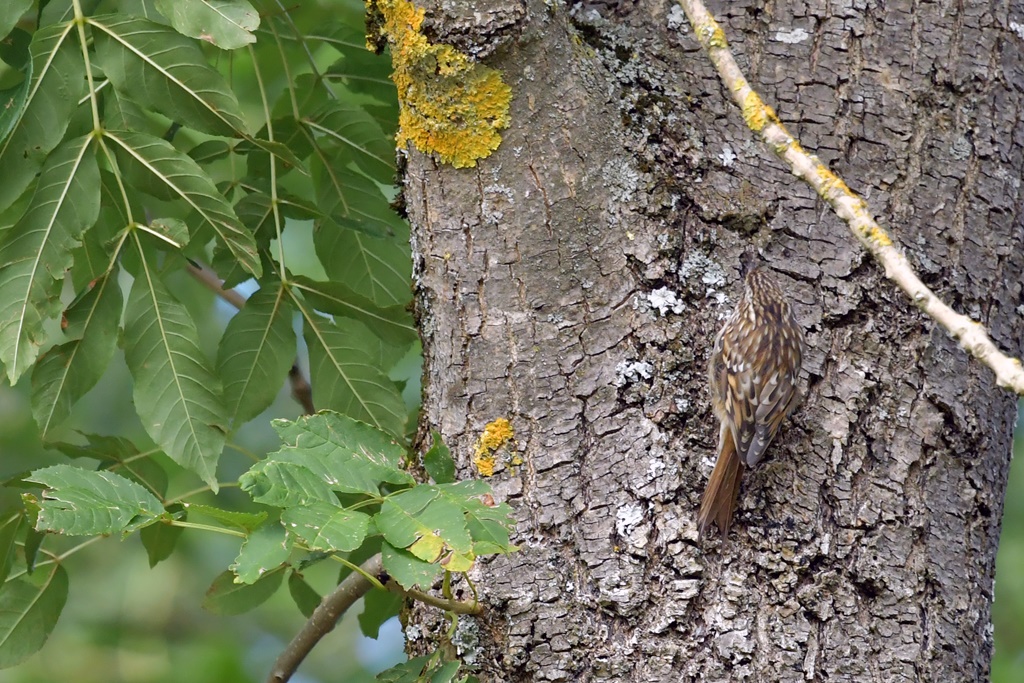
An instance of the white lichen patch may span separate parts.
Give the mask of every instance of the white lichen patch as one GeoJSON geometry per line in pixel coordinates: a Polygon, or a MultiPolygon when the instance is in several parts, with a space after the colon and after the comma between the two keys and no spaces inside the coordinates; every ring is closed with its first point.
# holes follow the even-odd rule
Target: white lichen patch
{"type": "Polygon", "coordinates": [[[725,145],[722,151],[718,156],[719,159],[723,166],[728,167],[732,167],[736,159],[738,158],[729,145],[725,145]]]}
{"type": "Polygon", "coordinates": [[[644,506],[638,503],[631,503],[619,507],[616,511],[615,524],[617,533],[631,548],[643,548],[647,545],[649,525],[644,522],[644,506]]]}
{"type": "MultiPolygon", "coordinates": [[[[667,14],[667,27],[672,31],[678,31],[682,29],[685,32],[689,25],[684,10],[678,5],[673,5],[667,14]]],[[[1011,28],[1013,25],[1011,22],[1011,28]]]]}
{"type": "Polygon", "coordinates": [[[616,374],[614,382],[615,386],[620,387],[640,381],[650,380],[653,375],[653,366],[648,362],[633,360],[624,360],[617,365],[615,370],[616,374]]]}
{"type": "Polygon", "coordinates": [[[684,303],[679,297],[676,292],[666,287],[662,287],[651,292],[647,296],[648,302],[651,308],[658,311],[661,316],[665,316],[670,311],[676,314],[681,314],[684,308],[684,303]]]}
{"type": "Polygon", "coordinates": [[[790,44],[796,44],[804,42],[811,36],[805,29],[797,28],[787,31],[779,31],[775,33],[774,41],[790,44]]]}

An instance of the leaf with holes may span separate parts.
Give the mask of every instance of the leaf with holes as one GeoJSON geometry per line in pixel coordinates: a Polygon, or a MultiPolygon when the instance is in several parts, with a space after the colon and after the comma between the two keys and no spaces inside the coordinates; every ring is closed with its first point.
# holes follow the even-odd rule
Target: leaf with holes
{"type": "Polygon", "coordinates": [[[70,536],[88,536],[119,533],[126,534],[155,522],[166,513],[160,501],[142,486],[113,472],[87,470],[67,465],[56,465],[31,472],[27,480],[44,485],[42,500],[38,501],[39,510],[35,526],[36,531],[48,531],[70,536]]]}

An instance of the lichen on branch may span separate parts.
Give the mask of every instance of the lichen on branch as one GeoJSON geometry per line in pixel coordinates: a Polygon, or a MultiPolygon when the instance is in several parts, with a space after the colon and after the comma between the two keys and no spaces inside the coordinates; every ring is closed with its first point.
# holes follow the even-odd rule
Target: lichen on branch
{"type": "Polygon", "coordinates": [[[422,32],[425,11],[407,0],[370,0],[380,19],[379,34],[386,39],[392,53],[393,71],[392,78],[396,84],[400,106],[399,125],[396,142],[399,147],[411,143],[424,152],[436,154],[440,160],[457,168],[474,167],[478,159],[489,156],[501,142],[500,130],[508,127],[511,89],[502,79],[500,73],[475,61],[450,45],[431,43],[422,32]]]}

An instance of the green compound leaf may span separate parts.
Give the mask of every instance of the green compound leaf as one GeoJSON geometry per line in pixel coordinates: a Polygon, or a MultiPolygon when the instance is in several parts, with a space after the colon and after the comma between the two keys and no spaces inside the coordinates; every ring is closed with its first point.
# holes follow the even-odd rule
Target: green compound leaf
{"type": "Polygon", "coordinates": [[[116,348],[123,301],[116,270],[96,281],[90,289],[65,311],[65,335],[71,340],[48,351],[37,363],[32,374],[32,404],[33,414],[41,434],[44,438],[67,418],[73,405],[97,383],[112,358],[116,348]]]}
{"type": "Polygon", "coordinates": [[[286,446],[252,467],[240,480],[243,489],[249,492],[257,502],[280,507],[297,507],[310,506],[320,502],[336,505],[336,492],[379,496],[381,484],[413,485],[414,479],[400,468],[404,450],[393,438],[366,424],[332,412],[323,411],[314,415],[302,417],[293,422],[278,420],[273,423],[286,446]]]}
{"type": "Polygon", "coordinates": [[[0,585],[0,665],[0,669],[12,667],[20,663],[38,651],[45,643],[56,624],[67,599],[68,591],[68,576],[62,565],[54,565],[0,585]]]}
{"type": "Polygon", "coordinates": [[[374,521],[388,543],[400,549],[405,549],[418,558],[427,562],[444,561],[451,571],[465,571],[473,564],[472,539],[467,528],[465,517],[458,501],[442,494],[438,487],[421,485],[388,497],[383,503],[379,513],[374,517],[374,521]],[[454,561],[456,565],[448,566],[454,561]]]}
{"type": "Polygon", "coordinates": [[[364,611],[357,617],[362,632],[366,637],[378,639],[380,626],[392,617],[399,614],[404,599],[401,594],[386,590],[371,590],[364,596],[364,611]]]}
{"type": "Polygon", "coordinates": [[[353,551],[361,545],[368,532],[370,520],[369,515],[356,511],[348,510],[329,503],[314,503],[307,506],[302,506],[286,509],[282,515],[282,521],[291,532],[306,542],[310,549],[328,551],[353,551]]]}
{"type": "Polygon", "coordinates": [[[214,183],[196,162],[165,141],[143,133],[104,130],[104,138],[117,145],[119,158],[125,166],[144,182],[154,185],[151,192],[179,201],[194,212],[201,225],[210,228],[245,269],[258,277],[262,270],[253,235],[241,224],[230,204],[217,189],[214,183]]]}
{"type": "Polygon", "coordinates": [[[247,0],[156,0],[156,8],[169,19],[176,30],[189,37],[206,41],[223,49],[232,50],[256,42],[256,37],[251,33],[258,28],[260,21],[259,15],[247,0]]]}
{"type": "Polygon", "coordinates": [[[39,511],[35,526],[36,531],[48,531],[70,536],[88,536],[119,533],[127,534],[157,521],[165,512],[161,502],[143,486],[110,471],[92,471],[66,465],[55,465],[35,471],[26,479],[46,487],[38,504],[39,511]]]}
{"type": "Polygon", "coordinates": [[[230,568],[236,575],[236,581],[246,584],[252,584],[269,571],[277,568],[288,559],[291,551],[291,544],[283,527],[277,523],[266,525],[252,532],[245,541],[234,563],[230,568]]]}
{"type": "Polygon", "coordinates": [[[117,90],[136,102],[188,127],[215,135],[233,136],[244,133],[245,125],[237,99],[223,77],[208,64],[198,45],[171,28],[142,18],[117,14],[89,18],[96,49],[96,60],[117,90]]]}
{"type": "Polygon", "coordinates": [[[4,242],[0,246],[0,360],[6,367],[12,385],[31,364],[44,340],[43,323],[57,316],[61,311],[60,292],[64,273],[72,266],[72,251],[79,246],[82,234],[95,222],[99,211],[99,173],[90,137],[86,136],[64,144],[47,159],[28,209],[15,226],[6,233],[4,242]]]}
{"type": "Polygon", "coordinates": [[[31,47],[31,85],[26,95],[20,117],[10,125],[10,134],[0,142],[0,166],[3,170],[3,181],[0,185],[0,213],[10,206],[23,192],[42,165],[47,156],[63,138],[72,114],[86,89],[85,72],[80,50],[74,39],[69,36],[74,27],[70,24],[39,29],[33,37],[31,47]]]}
{"type": "Polygon", "coordinates": [[[271,405],[295,359],[296,340],[292,325],[292,311],[290,302],[280,282],[268,282],[249,298],[243,308],[231,319],[220,342],[217,365],[217,371],[224,383],[225,406],[236,426],[248,421],[271,405]]]}
{"type": "Polygon", "coordinates": [[[302,614],[307,618],[311,616],[322,600],[321,596],[305,581],[301,574],[293,570],[289,575],[288,582],[288,586],[290,594],[294,602],[302,614]]]}
{"type": "Polygon", "coordinates": [[[171,296],[157,274],[136,235],[139,265],[126,309],[124,340],[126,361],[133,378],[135,406],[148,433],[169,456],[184,467],[195,472],[217,491],[216,466],[225,442],[226,415],[221,401],[221,387],[199,345],[198,332],[186,308],[171,296]]]}

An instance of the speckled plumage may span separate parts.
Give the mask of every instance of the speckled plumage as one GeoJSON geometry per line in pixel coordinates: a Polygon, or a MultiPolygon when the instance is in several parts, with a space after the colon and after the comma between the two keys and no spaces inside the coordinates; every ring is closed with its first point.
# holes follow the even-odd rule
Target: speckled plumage
{"type": "Polygon", "coordinates": [[[709,381],[714,411],[721,422],[718,459],[702,498],[698,518],[699,534],[704,535],[708,526],[714,522],[725,536],[730,526],[744,464],[751,467],[761,460],[798,398],[796,383],[801,366],[804,346],[803,333],[793,316],[788,300],[776,283],[764,270],[755,267],[746,277],[744,291],[738,304],[717,336],[709,364],[709,381]]]}

